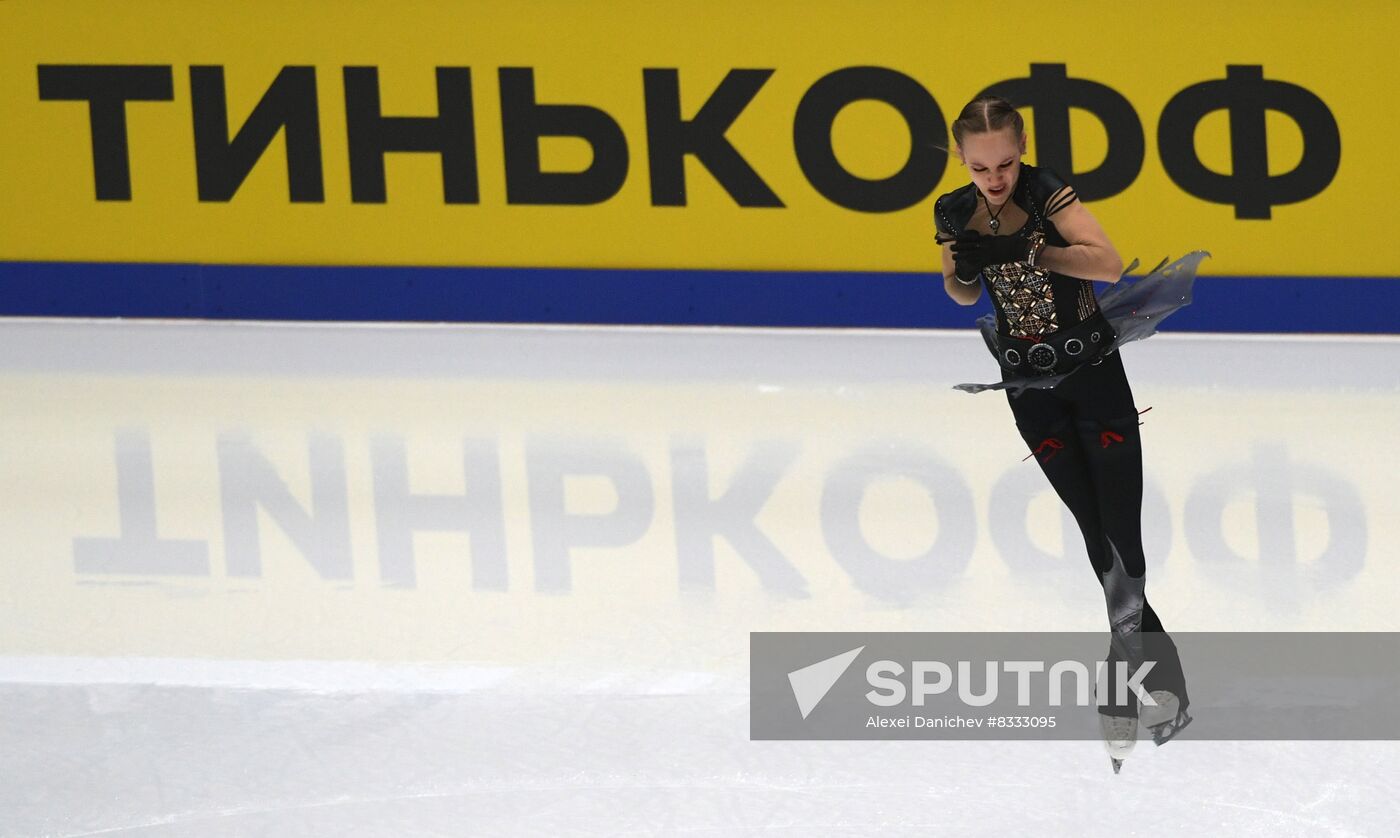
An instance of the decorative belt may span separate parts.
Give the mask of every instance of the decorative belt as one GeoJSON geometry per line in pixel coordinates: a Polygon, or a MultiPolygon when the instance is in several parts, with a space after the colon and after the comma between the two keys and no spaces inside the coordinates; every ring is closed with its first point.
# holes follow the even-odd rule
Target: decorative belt
{"type": "Polygon", "coordinates": [[[1030,376],[1063,373],[1085,362],[1093,362],[1102,357],[1117,336],[1112,326],[1099,310],[1075,325],[1033,337],[1014,337],[1001,333],[997,334],[998,360],[1003,368],[1022,376],[1030,376]]]}

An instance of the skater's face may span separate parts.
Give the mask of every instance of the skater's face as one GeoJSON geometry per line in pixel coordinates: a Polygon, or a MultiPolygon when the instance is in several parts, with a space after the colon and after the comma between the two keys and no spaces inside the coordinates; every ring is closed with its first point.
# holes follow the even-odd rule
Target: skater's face
{"type": "Polygon", "coordinates": [[[957,146],[959,158],[968,169],[973,181],[992,206],[1000,206],[1008,199],[1017,181],[1021,166],[1020,157],[1026,153],[1026,136],[1023,132],[1018,137],[1012,128],[1008,127],[1000,130],[965,135],[962,143],[957,146]]]}

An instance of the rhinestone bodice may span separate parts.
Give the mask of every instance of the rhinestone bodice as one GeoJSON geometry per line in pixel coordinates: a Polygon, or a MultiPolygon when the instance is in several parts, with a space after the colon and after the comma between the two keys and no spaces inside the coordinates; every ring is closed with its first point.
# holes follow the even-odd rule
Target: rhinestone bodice
{"type": "Polygon", "coordinates": [[[1059,328],[1055,304],[1054,286],[1049,270],[1020,263],[1011,263],[998,266],[989,266],[984,272],[1000,318],[1005,324],[1005,333],[1019,337],[1042,334],[1055,331],[1059,328]]]}

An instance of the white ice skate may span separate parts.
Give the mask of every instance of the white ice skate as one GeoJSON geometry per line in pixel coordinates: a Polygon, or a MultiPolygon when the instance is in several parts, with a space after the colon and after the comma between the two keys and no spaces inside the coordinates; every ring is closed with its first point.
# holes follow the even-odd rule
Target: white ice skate
{"type": "Polygon", "coordinates": [[[1179,698],[1175,694],[1165,690],[1154,690],[1149,693],[1156,706],[1148,706],[1144,703],[1140,711],[1140,722],[1151,734],[1156,745],[1160,746],[1174,737],[1192,721],[1192,717],[1180,708],[1179,698]]]}
{"type": "Polygon", "coordinates": [[[1176,695],[1166,690],[1152,690],[1150,696],[1157,706],[1150,706],[1144,702],[1141,708],[1139,718],[1141,725],[1150,729],[1172,720],[1176,717],[1179,706],[1179,701],[1176,695]]]}
{"type": "Polygon", "coordinates": [[[1134,716],[1114,716],[1100,713],[1099,717],[1102,737],[1110,757],[1115,775],[1120,772],[1123,761],[1135,746],[1138,732],[1138,718],[1134,716]]]}

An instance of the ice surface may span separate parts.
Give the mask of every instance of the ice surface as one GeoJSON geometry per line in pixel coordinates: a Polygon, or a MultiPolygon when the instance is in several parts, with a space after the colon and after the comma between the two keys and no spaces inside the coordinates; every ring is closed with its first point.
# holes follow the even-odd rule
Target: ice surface
{"type": "MultiPolygon", "coordinates": [[[[1016,435],[1002,394],[958,394],[950,384],[990,372],[976,333],[435,327],[11,321],[0,324],[0,443],[6,475],[0,486],[0,835],[728,835],[1075,834],[1381,835],[1391,831],[1400,745],[1388,742],[1141,742],[1116,777],[1100,742],[768,742],[748,740],[747,632],[773,630],[1100,630],[1104,606],[1078,537],[1016,435]]],[[[1167,333],[1122,349],[1144,424],[1148,593],[1168,630],[1400,631],[1395,419],[1400,383],[1400,342],[1393,338],[1181,336],[1167,333]]]]}

